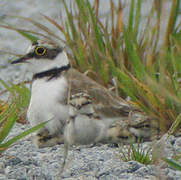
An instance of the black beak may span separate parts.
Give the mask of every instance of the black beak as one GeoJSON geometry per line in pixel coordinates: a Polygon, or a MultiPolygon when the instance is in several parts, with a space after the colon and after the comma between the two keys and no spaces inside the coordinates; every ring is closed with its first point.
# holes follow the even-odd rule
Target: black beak
{"type": "Polygon", "coordinates": [[[11,62],[11,64],[24,63],[26,63],[24,62],[30,58],[29,54],[28,54],[26,55],[25,55],[11,62]]]}

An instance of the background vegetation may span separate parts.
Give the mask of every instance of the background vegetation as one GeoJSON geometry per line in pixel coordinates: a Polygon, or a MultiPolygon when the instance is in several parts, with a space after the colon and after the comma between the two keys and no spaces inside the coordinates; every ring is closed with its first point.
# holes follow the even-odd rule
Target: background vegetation
{"type": "MultiPolygon", "coordinates": [[[[87,71],[89,76],[96,80],[103,85],[108,87],[113,85],[112,80],[116,81],[119,95],[123,97],[130,97],[132,103],[141,109],[154,119],[160,126],[161,132],[166,132],[175,120],[177,120],[177,128],[180,128],[180,117],[179,119],[181,101],[180,84],[179,84],[181,68],[180,53],[181,38],[180,37],[180,24],[178,20],[179,16],[179,11],[180,1],[176,0],[172,1],[165,33],[161,42],[160,38],[161,14],[164,1],[154,1],[150,14],[147,18],[147,25],[144,29],[139,25],[142,20],[141,9],[143,1],[139,0],[132,0],[129,7],[128,22],[123,22],[123,6],[119,0],[118,7],[115,7],[113,1],[110,0],[110,13],[105,22],[106,23],[102,23],[99,17],[99,0],[96,0],[93,6],[87,1],[75,0],[77,8],[73,14],[73,10],[69,10],[64,0],[63,2],[66,11],[67,19],[61,25],[57,26],[64,35],[66,45],[70,48],[71,52],[70,56],[74,66],[82,72],[87,71]],[[155,21],[150,21],[153,17],[155,21]]],[[[55,23],[47,17],[44,18],[48,20],[55,25],[55,23]]]]}

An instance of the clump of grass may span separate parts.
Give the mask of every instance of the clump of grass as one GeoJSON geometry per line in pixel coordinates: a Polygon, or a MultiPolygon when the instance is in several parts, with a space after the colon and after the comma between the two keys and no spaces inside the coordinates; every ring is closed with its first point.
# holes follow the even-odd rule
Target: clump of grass
{"type": "Polygon", "coordinates": [[[152,163],[151,153],[150,155],[151,148],[147,149],[147,150],[143,148],[141,143],[133,144],[133,142],[130,142],[130,145],[127,146],[122,149],[122,147],[120,147],[120,155],[122,160],[127,162],[128,161],[136,161],[143,164],[147,165],[152,163]]]}
{"type": "Polygon", "coordinates": [[[26,85],[20,84],[19,85],[13,84],[9,85],[2,80],[0,80],[0,82],[7,90],[10,94],[10,98],[9,98],[8,102],[5,102],[1,101],[2,106],[0,106],[0,154],[3,152],[18,141],[19,140],[33,132],[44,126],[46,122],[40,124],[23,132],[22,132],[15,136],[7,140],[7,138],[12,129],[14,125],[25,112],[25,110],[27,107],[29,100],[30,96],[30,92],[29,91],[25,86],[26,85]]]}
{"type": "MultiPolygon", "coordinates": [[[[118,2],[118,9],[114,6],[113,1],[110,0],[110,11],[111,19],[108,15],[104,25],[99,17],[99,1],[97,0],[92,7],[88,0],[84,1],[76,0],[75,2],[77,9],[73,15],[72,10],[68,10],[67,4],[63,1],[67,16],[67,20],[60,26],[66,40],[66,44],[71,50],[71,56],[74,66],[83,72],[88,70],[90,72],[89,76],[95,79],[100,83],[108,87],[111,83],[112,77],[116,78],[120,97],[126,95],[130,97],[133,103],[144,111],[156,121],[157,121],[160,127],[161,133],[165,133],[180,114],[181,101],[179,80],[181,71],[180,67],[180,37],[180,25],[176,26],[176,22],[178,17],[178,9],[180,1],[176,1],[172,2],[169,18],[164,36],[164,40],[160,46],[160,25],[162,8],[164,1],[154,2],[150,14],[147,19],[147,26],[141,32],[140,21],[142,20],[141,11],[143,0],[131,1],[129,9],[128,22],[124,22],[122,18],[123,14],[122,8],[122,4],[118,2]],[[155,14],[155,24],[152,24],[151,19],[155,14]]],[[[174,130],[181,128],[181,123],[177,123],[178,126],[174,130]]]]}

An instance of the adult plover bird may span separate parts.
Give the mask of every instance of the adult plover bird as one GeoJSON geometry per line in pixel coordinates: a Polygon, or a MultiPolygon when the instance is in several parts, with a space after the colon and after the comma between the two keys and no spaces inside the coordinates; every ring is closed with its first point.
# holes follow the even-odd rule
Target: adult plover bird
{"type": "MultiPolygon", "coordinates": [[[[124,138],[124,130],[119,128],[121,126],[115,126],[113,122],[121,120],[121,117],[128,115],[130,108],[122,99],[117,97],[111,92],[86,76],[85,75],[70,67],[69,59],[64,49],[54,43],[43,40],[38,40],[29,47],[27,53],[22,57],[12,62],[12,64],[23,63],[28,63],[28,67],[33,73],[33,78],[31,90],[31,97],[27,113],[27,117],[31,125],[33,126],[45,121],[49,121],[45,126],[45,127],[38,131],[34,138],[35,143],[39,148],[43,147],[52,146],[59,143],[63,143],[64,139],[71,144],[86,144],[99,141],[104,142],[108,140],[113,141],[113,142],[120,138],[124,138]]],[[[125,133],[125,137],[127,137],[129,133],[125,133]]]]}

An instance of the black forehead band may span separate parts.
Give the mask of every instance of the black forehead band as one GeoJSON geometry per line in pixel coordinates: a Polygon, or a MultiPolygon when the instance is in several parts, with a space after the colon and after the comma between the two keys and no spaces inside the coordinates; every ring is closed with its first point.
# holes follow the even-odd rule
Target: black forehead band
{"type": "Polygon", "coordinates": [[[44,58],[47,59],[52,59],[52,60],[56,58],[57,55],[63,51],[63,48],[59,48],[61,47],[57,48],[51,49],[46,49],[46,53],[43,55],[38,55],[34,52],[30,52],[28,55],[29,58],[33,58],[40,59],[44,58]]]}

